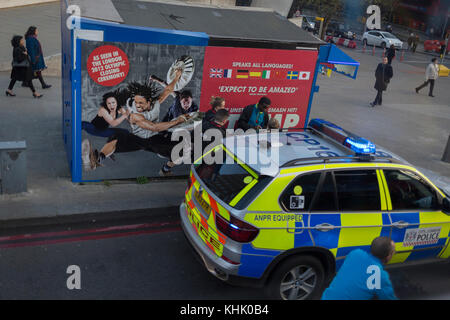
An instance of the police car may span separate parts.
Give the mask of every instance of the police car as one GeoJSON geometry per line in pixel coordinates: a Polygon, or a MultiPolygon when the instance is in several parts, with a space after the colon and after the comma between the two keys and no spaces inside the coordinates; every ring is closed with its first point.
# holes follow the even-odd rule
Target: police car
{"type": "Polygon", "coordinates": [[[197,161],[192,167],[184,201],[180,207],[181,223],[187,239],[203,262],[208,271],[220,279],[235,284],[264,287],[272,299],[306,299],[319,298],[325,286],[342,264],[348,253],[358,248],[368,251],[372,240],[379,236],[389,236],[396,244],[396,252],[390,264],[407,263],[433,259],[440,260],[449,258],[450,198],[409,163],[392,153],[325,120],[312,119],[306,129],[268,134],[265,143],[248,135],[228,137],[212,151],[215,155],[224,154],[223,164],[209,164],[205,161],[197,161]],[[248,160],[254,152],[258,154],[258,161],[248,160]]]}

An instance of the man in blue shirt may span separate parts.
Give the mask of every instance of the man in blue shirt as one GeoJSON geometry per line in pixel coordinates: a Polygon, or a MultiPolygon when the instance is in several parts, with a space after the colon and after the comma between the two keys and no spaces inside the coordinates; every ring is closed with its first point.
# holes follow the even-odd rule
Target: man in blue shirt
{"type": "Polygon", "coordinates": [[[397,299],[394,292],[388,273],[384,270],[383,265],[389,262],[395,252],[395,244],[389,237],[378,237],[373,240],[370,250],[370,254],[360,249],[356,249],[348,254],[341,268],[329,286],[324,292],[322,296],[322,300],[368,300],[377,297],[378,299],[391,300],[397,299]]]}
{"type": "Polygon", "coordinates": [[[262,129],[266,129],[268,124],[269,119],[268,110],[271,104],[271,100],[266,97],[262,97],[257,104],[247,105],[243,110],[236,124],[236,129],[239,128],[244,130],[253,129],[257,130],[262,129]]]}

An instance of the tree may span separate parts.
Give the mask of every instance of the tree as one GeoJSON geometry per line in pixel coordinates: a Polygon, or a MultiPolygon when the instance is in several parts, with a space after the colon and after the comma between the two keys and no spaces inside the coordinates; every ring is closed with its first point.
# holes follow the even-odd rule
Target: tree
{"type": "Polygon", "coordinates": [[[343,4],[342,0],[308,0],[309,4],[314,8],[318,16],[324,18],[322,33],[320,36],[321,39],[323,39],[326,30],[331,20],[341,15],[342,10],[343,8],[343,4]]]}

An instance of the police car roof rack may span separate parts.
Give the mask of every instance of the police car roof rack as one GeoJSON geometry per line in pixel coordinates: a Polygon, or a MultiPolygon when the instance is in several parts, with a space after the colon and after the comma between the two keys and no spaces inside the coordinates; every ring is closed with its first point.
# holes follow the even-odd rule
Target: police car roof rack
{"type": "Polygon", "coordinates": [[[394,158],[382,157],[370,155],[355,155],[357,156],[351,155],[353,156],[329,157],[320,157],[300,158],[294,159],[287,162],[281,166],[281,168],[304,164],[310,164],[325,163],[323,164],[334,162],[370,162],[393,163],[401,163],[394,158]]]}

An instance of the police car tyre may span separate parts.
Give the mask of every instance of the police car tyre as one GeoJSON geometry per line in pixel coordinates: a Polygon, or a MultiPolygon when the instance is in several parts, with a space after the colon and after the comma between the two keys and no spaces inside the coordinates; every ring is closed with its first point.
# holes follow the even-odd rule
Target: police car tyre
{"type": "Polygon", "coordinates": [[[382,41],[381,46],[383,49],[386,48],[386,44],[387,43],[383,42],[382,41]]]}
{"type": "Polygon", "coordinates": [[[312,256],[302,255],[291,257],[284,261],[275,269],[270,278],[266,288],[266,292],[271,299],[292,300],[319,299],[322,292],[325,280],[325,271],[320,261],[316,258],[312,256]]]}

